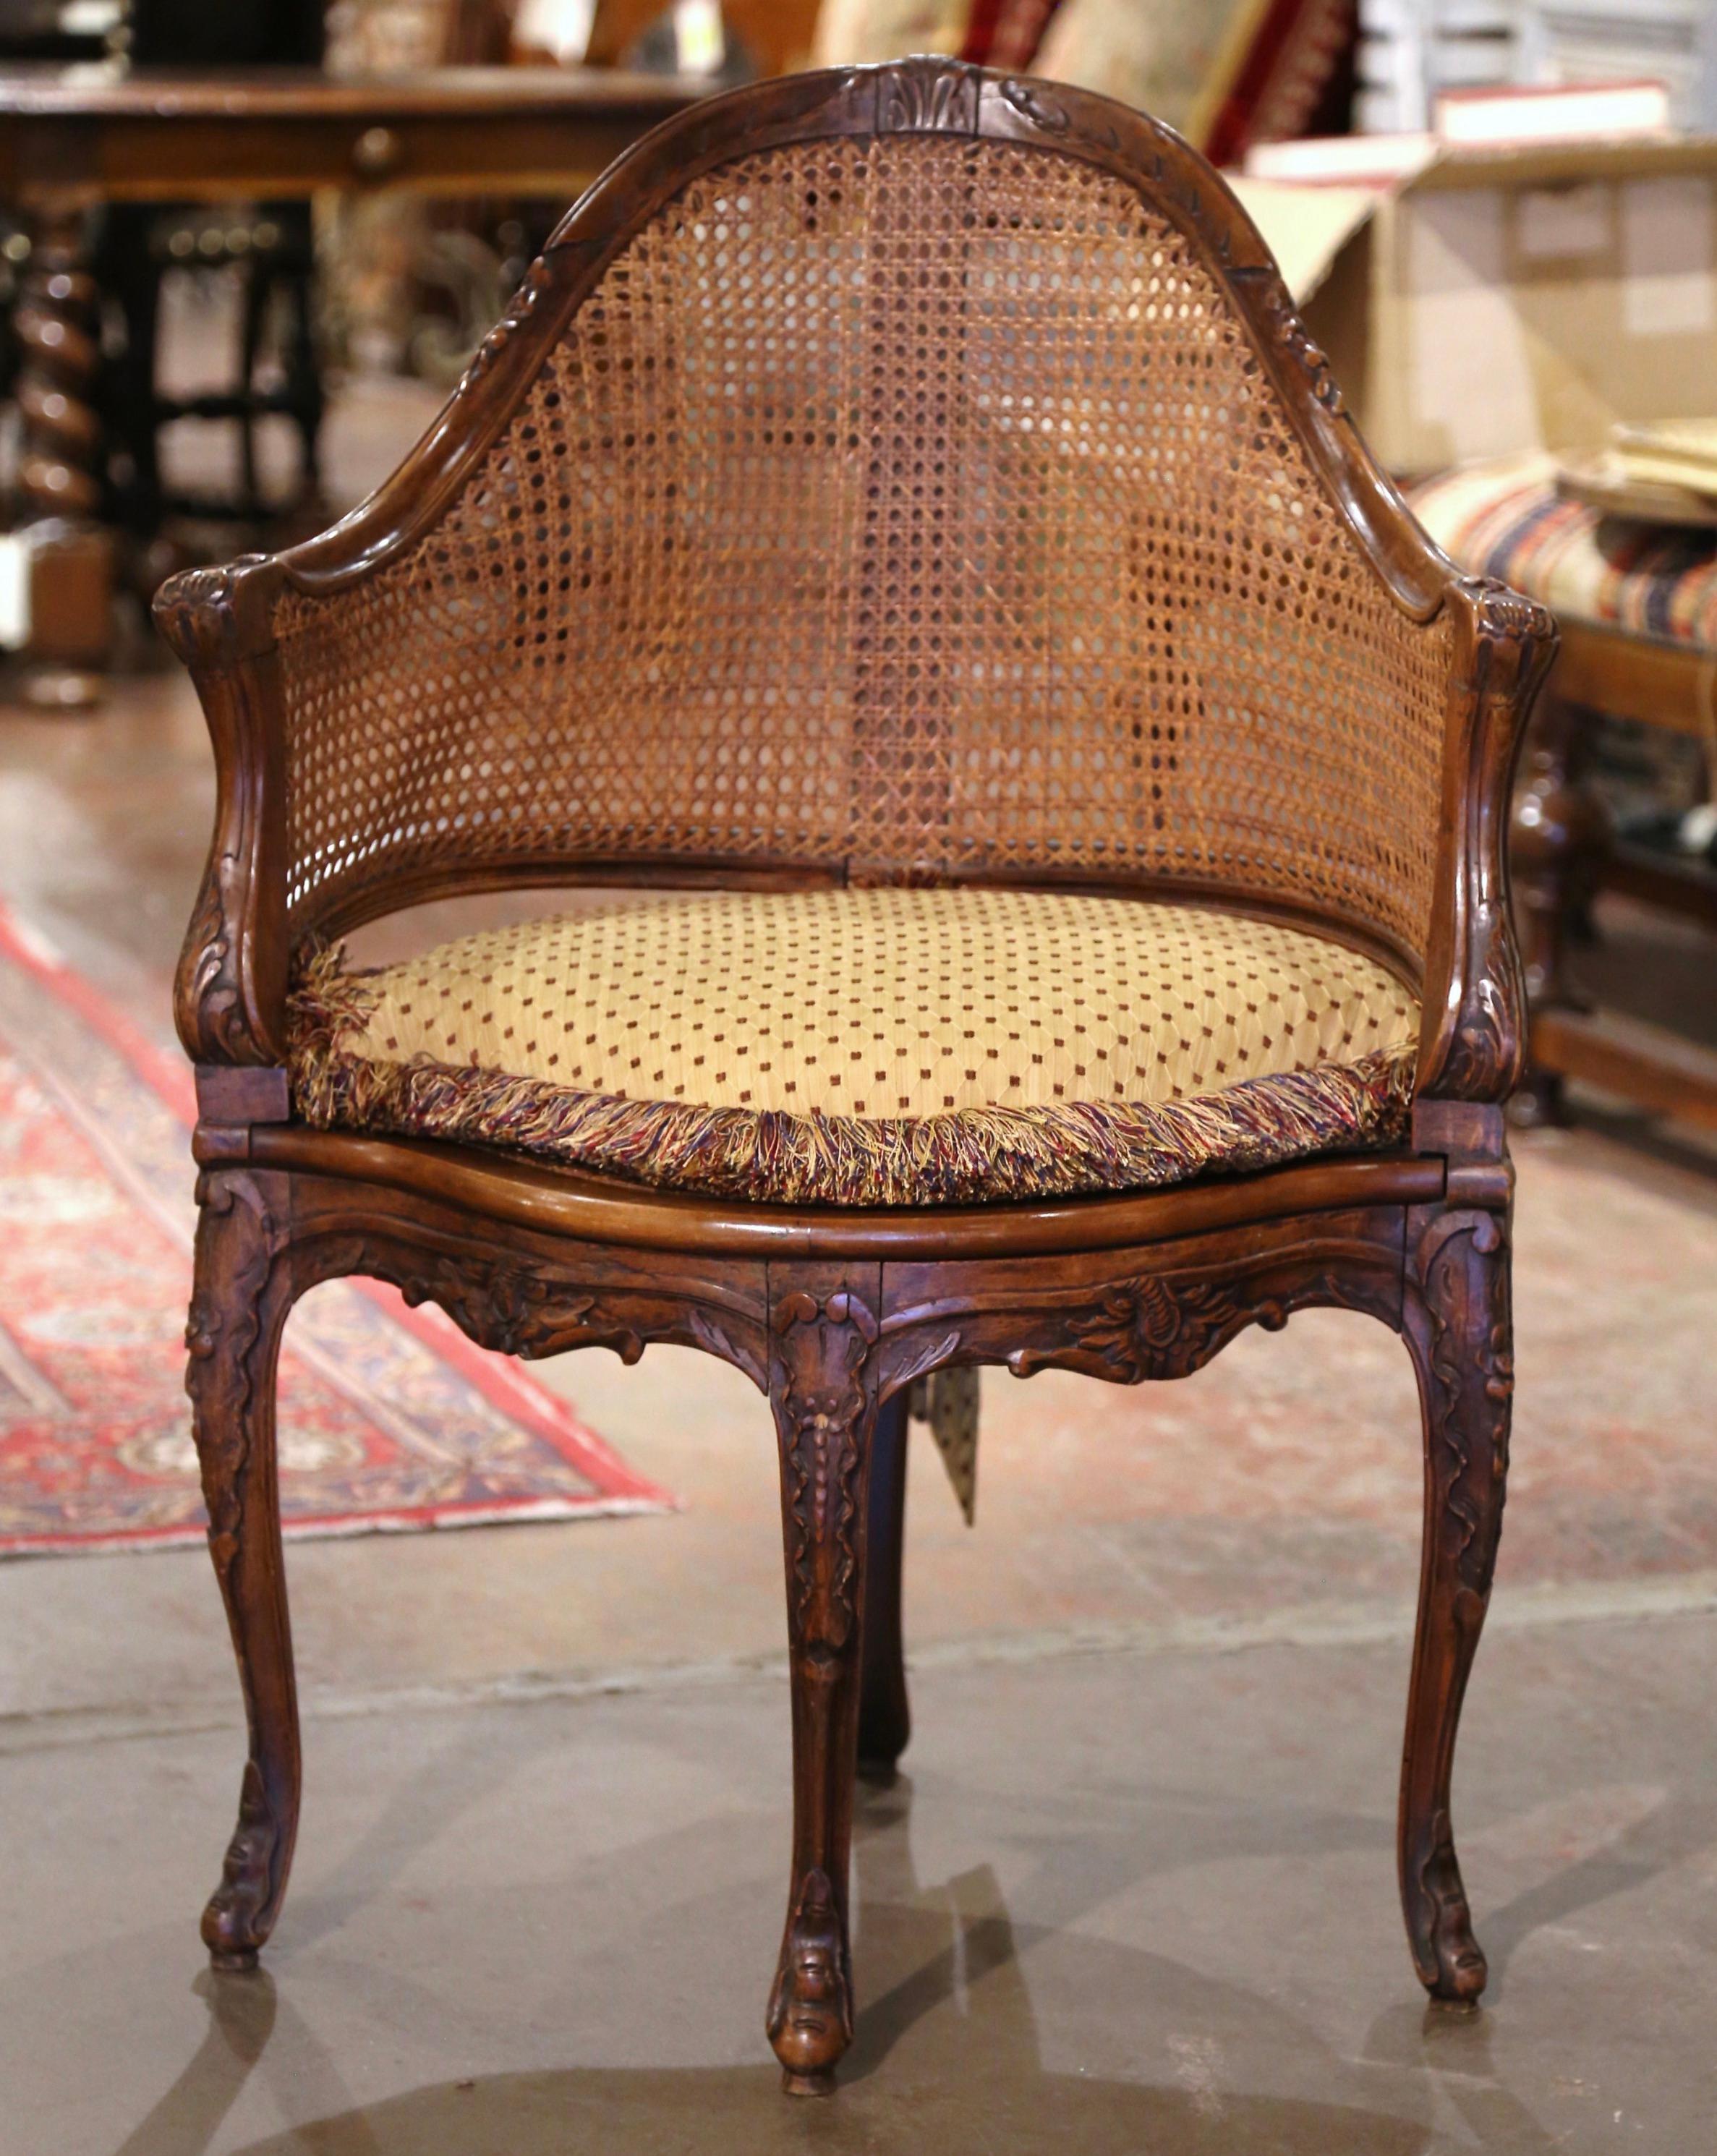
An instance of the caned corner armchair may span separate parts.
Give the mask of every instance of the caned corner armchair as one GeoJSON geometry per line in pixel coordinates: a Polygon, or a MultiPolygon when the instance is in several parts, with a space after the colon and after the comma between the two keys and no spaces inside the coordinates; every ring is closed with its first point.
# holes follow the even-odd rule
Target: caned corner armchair
{"type": "Polygon", "coordinates": [[[766,2026],[791,2090],[825,2090],[853,2030],[847,1870],[855,1771],[890,1768],[907,1737],[898,1601],[905,1409],[920,1380],[987,1363],[1132,1382],[1190,1373],[1243,1329],[1316,1304],[1369,1311],[1405,1337],[1422,1398],[1427,1500],[1399,1817],[1399,1881],[1415,1969],[1434,1995],[1470,2001],[1485,1984],[1449,1824],[1452,1752],[1499,1542],[1510,1408],[1510,1187],[1502,1110],[1520,1069],[1523,998],[1503,852],[1516,746],[1555,639],[1541,607],[1452,568],[1373,464],[1259,237],[1213,172],[1168,128],[1102,98],[941,60],[773,80],[689,110],[638,143],[573,207],[429,434],[375,496],[310,543],[170,582],[157,613],[200,690],[218,759],[217,831],[177,978],[177,1024],[198,1075],[199,1222],[188,1368],[214,1562],[234,1634],[250,1730],[237,1829],[203,1928],[217,1966],[251,1967],[281,1908],[300,1804],[300,1752],[280,1539],[272,1404],[278,1340],[294,1297],[331,1276],[379,1275],[507,1353],[691,1344],[737,1366],[769,1399],[779,1447],[792,1694],[794,1825],[786,1926],[766,2026]],[[434,897],[522,886],[656,886],[362,972],[338,940],[360,924],[434,897]]]}

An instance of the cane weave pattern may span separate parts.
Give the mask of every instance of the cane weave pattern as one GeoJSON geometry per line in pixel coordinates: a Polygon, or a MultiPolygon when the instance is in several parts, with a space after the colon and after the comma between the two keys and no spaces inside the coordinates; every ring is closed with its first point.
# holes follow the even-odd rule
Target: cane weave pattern
{"type": "Polygon", "coordinates": [[[1396,1137],[1419,1022],[1415,998],[1373,959],[1302,931],[1221,911],[1114,898],[1014,891],[882,889],[645,901],[484,932],[368,975],[347,973],[332,952],[314,963],[296,1000],[296,1094],[307,1120],[512,1146],[665,1183],[726,1188],[784,1202],[897,1204],[1150,1185],[1221,1165],[1248,1165],[1396,1137]]]}
{"type": "Polygon", "coordinates": [[[1449,649],[1445,622],[1416,624],[1391,599],[1311,468],[1221,282],[1193,243],[1128,183],[1056,151],[929,135],[807,142],[745,158],[690,182],[613,259],[457,499],[409,555],[333,595],[287,594],[276,618],[287,690],[291,906],[298,933],[394,875],[455,862],[696,856],[743,865],[789,860],[858,884],[1164,875],[1308,901],[1422,954],[1429,918],[1449,649]]]}

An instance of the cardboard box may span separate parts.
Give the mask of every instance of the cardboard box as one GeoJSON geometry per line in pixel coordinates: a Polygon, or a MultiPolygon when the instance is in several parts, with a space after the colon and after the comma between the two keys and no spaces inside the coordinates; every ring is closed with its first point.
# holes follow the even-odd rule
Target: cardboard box
{"type": "Polygon", "coordinates": [[[1396,475],[1411,480],[1456,464],[1538,449],[1591,449],[1606,443],[1612,424],[1717,414],[1717,138],[1431,150],[1422,167],[1380,187],[1325,186],[1241,177],[1232,183],[1273,249],[1374,452],[1396,475]]]}

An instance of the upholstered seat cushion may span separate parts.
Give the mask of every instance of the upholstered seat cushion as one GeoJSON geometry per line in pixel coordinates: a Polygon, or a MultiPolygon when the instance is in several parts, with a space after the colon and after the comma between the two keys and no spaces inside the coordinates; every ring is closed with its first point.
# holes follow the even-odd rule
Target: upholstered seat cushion
{"type": "Polygon", "coordinates": [[[298,1111],[311,1122],[506,1147],[640,1180],[766,1202],[901,1205],[1134,1188],[1394,1138],[1405,1113],[1419,1014],[1411,995],[1375,959],[1303,931],[1215,909],[1092,896],[1000,891],[885,889],[643,899],[468,937],[383,971],[355,974],[328,951],[304,968],[294,1004],[293,1073],[298,1111]]]}
{"type": "Polygon", "coordinates": [[[1717,649],[1717,539],[1709,531],[1674,530],[1603,516],[1595,509],[1558,495],[1555,459],[1533,453],[1463,468],[1424,484],[1410,497],[1416,515],[1439,544],[1467,571],[1495,576],[1543,602],[1560,615],[1653,638],[1717,649]]]}

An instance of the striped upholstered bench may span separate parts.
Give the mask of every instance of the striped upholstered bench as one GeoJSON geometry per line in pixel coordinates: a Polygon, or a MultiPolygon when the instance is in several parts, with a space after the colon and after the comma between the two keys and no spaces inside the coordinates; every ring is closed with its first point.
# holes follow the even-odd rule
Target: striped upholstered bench
{"type": "Polygon", "coordinates": [[[1717,886],[1709,874],[1609,843],[1606,814],[1582,777],[1588,716],[1596,711],[1671,729],[1704,742],[1709,778],[1717,785],[1717,531],[1677,529],[1612,517],[1557,493],[1555,459],[1537,452],[1458,470],[1422,485],[1411,497],[1417,516],[1447,552],[1468,571],[1496,576],[1547,603],[1557,617],[1564,646],[1531,741],[1514,818],[1514,883],[1534,1003],[1532,1079],[1524,1099],[1544,1113],[1555,1111],[1563,1075],[1581,1075],[1640,1103],[1717,1127],[1717,1055],[1673,1034],[1585,1009],[1565,971],[1568,916],[1597,881],[1717,923],[1717,886]]]}
{"type": "Polygon", "coordinates": [[[1595,508],[1558,495],[1554,458],[1537,453],[1457,470],[1421,486],[1412,499],[1417,516],[1445,550],[1466,568],[1503,578],[1550,605],[1565,632],[1574,624],[1710,652],[1717,649],[1717,532],[1677,530],[1602,516],[1595,508]]]}

